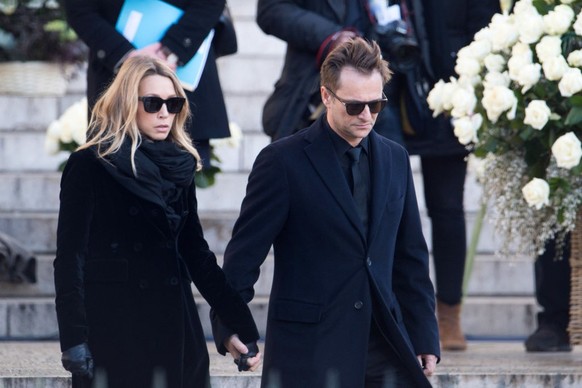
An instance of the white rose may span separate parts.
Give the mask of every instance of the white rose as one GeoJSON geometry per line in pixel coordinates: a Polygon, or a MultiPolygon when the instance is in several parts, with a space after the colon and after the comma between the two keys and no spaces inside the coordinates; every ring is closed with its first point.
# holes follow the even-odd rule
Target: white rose
{"type": "Polygon", "coordinates": [[[570,97],[575,94],[582,90],[582,72],[577,68],[569,68],[564,74],[558,85],[560,92],[563,97],[570,97]]]}
{"type": "Polygon", "coordinates": [[[531,62],[533,58],[533,54],[531,49],[529,45],[525,43],[519,42],[512,47],[511,51],[511,55],[514,56],[523,56],[527,58],[527,60],[531,62]]]}
{"type": "Polygon", "coordinates": [[[477,60],[482,61],[487,55],[491,53],[491,42],[487,40],[477,40],[470,43],[467,47],[469,51],[469,55],[477,60]]]}
{"type": "Polygon", "coordinates": [[[499,14],[493,15],[493,17],[489,27],[491,31],[491,36],[492,52],[498,52],[513,46],[517,41],[519,37],[519,33],[517,28],[509,17],[499,14]]]}
{"type": "Polygon", "coordinates": [[[445,86],[446,83],[442,80],[439,80],[433,87],[429,93],[427,97],[427,102],[430,108],[433,112],[433,117],[437,116],[444,111],[443,105],[445,86]]]}
{"type": "Polygon", "coordinates": [[[528,105],[525,110],[525,115],[524,124],[529,125],[538,130],[541,130],[549,120],[551,113],[551,111],[544,100],[532,100],[528,105]]]}
{"type": "Polygon", "coordinates": [[[501,55],[497,54],[490,54],[485,57],[483,61],[486,68],[488,72],[500,72],[504,69],[504,65],[506,64],[505,58],[501,55]]]}
{"type": "Polygon", "coordinates": [[[499,73],[495,72],[490,72],[485,75],[485,79],[483,80],[483,84],[484,88],[490,88],[494,86],[501,86],[508,87],[511,82],[508,72],[499,73]]]}
{"type": "Polygon", "coordinates": [[[572,4],[574,2],[578,0],[561,0],[561,3],[564,4],[572,4]]]}
{"type": "Polygon", "coordinates": [[[474,39],[476,41],[485,40],[490,42],[491,45],[492,35],[492,33],[490,28],[488,27],[490,26],[485,26],[487,27],[484,27],[476,33],[475,32],[474,39]]]}
{"type": "Polygon", "coordinates": [[[527,92],[532,87],[538,82],[541,76],[541,65],[537,63],[533,64],[528,64],[523,67],[518,73],[517,80],[516,78],[517,83],[523,87],[521,91],[523,93],[527,92]]]}
{"type": "Polygon", "coordinates": [[[503,86],[493,86],[495,87],[485,89],[483,93],[482,104],[486,111],[488,119],[493,123],[496,123],[499,117],[503,112],[508,111],[507,116],[510,119],[514,119],[517,106],[517,99],[511,89],[503,86]]]}
{"type": "Polygon", "coordinates": [[[53,137],[47,136],[45,137],[44,148],[46,153],[50,155],[54,155],[58,153],[60,149],[60,144],[58,139],[53,137]]]}
{"type": "Polygon", "coordinates": [[[534,178],[522,188],[522,193],[526,201],[530,207],[534,207],[538,210],[544,206],[549,204],[549,197],[550,191],[549,184],[545,180],[538,178],[534,178]]]}
{"type": "Polygon", "coordinates": [[[465,88],[474,89],[474,88],[482,83],[482,78],[478,74],[476,75],[460,75],[457,81],[458,86],[461,87],[465,88]]]}
{"type": "Polygon", "coordinates": [[[536,46],[535,48],[536,52],[539,62],[543,64],[546,60],[562,55],[561,44],[561,39],[556,36],[544,36],[536,46]]]}
{"type": "Polygon", "coordinates": [[[558,166],[563,168],[570,169],[578,165],[582,156],[582,149],[580,141],[573,132],[568,132],[557,139],[551,147],[552,154],[555,158],[558,166]]]}
{"type": "Polygon", "coordinates": [[[452,96],[451,101],[453,107],[451,111],[451,115],[456,118],[472,114],[475,108],[477,101],[473,88],[468,89],[459,87],[455,91],[452,96]]]}
{"type": "Polygon", "coordinates": [[[532,60],[526,55],[514,55],[508,60],[507,65],[509,73],[509,77],[513,80],[517,80],[519,78],[519,74],[526,65],[532,64],[532,60]]]}
{"type": "Polygon", "coordinates": [[[529,44],[535,43],[540,39],[544,32],[544,24],[543,17],[538,13],[532,5],[531,9],[532,11],[517,18],[517,24],[519,35],[519,40],[524,43],[529,44]]]}
{"type": "Polygon", "coordinates": [[[453,121],[454,133],[458,140],[461,144],[466,145],[472,142],[478,142],[477,132],[482,123],[482,115],[477,114],[470,117],[466,116],[454,119],[453,121]]]}
{"type": "Polygon", "coordinates": [[[582,50],[575,50],[570,53],[567,58],[567,61],[570,66],[577,67],[582,67],[582,50]]]}
{"type": "Polygon", "coordinates": [[[543,68],[544,74],[547,79],[551,81],[556,81],[561,79],[564,74],[569,68],[565,58],[561,55],[547,60],[543,63],[543,68]]]}
{"type": "Polygon", "coordinates": [[[466,56],[462,56],[457,58],[455,69],[455,72],[460,75],[464,75],[473,76],[479,74],[481,67],[480,63],[477,59],[466,56]]]}
{"type": "Polygon", "coordinates": [[[575,16],[574,12],[570,6],[564,5],[558,5],[552,10],[547,14],[543,16],[544,31],[550,35],[561,35],[565,33],[569,28],[575,16]]]}
{"type": "Polygon", "coordinates": [[[580,13],[579,13],[573,26],[574,30],[575,31],[577,35],[582,35],[582,12],[580,13]]]}
{"type": "Polygon", "coordinates": [[[533,5],[531,0],[521,0],[523,1],[519,1],[514,5],[513,10],[513,12],[516,17],[520,17],[523,15],[533,12],[537,13],[537,11],[533,5]]]}

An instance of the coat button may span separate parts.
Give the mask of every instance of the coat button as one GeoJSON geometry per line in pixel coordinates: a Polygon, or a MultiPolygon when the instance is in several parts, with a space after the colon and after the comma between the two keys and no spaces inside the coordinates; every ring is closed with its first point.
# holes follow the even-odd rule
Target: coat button
{"type": "Polygon", "coordinates": [[[142,251],[143,247],[143,244],[139,242],[138,242],[133,245],[133,250],[137,252],[142,251]]]}
{"type": "Polygon", "coordinates": [[[100,59],[104,59],[106,55],[106,52],[103,50],[98,50],[96,56],[100,59]]]}
{"type": "Polygon", "coordinates": [[[366,264],[369,266],[373,265],[372,264],[371,258],[369,256],[366,260],[366,264]]]}
{"type": "Polygon", "coordinates": [[[135,216],[139,213],[139,209],[135,206],[131,206],[129,209],[129,212],[130,216],[135,216]]]}
{"type": "Polygon", "coordinates": [[[360,310],[363,306],[363,302],[361,301],[356,301],[354,304],[354,308],[358,310],[360,310]]]}
{"type": "Polygon", "coordinates": [[[171,277],[169,281],[170,285],[174,286],[178,285],[179,282],[177,278],[175,277],[171,277]]]}
{"type": "Polygon", "coordinates": [[[140,289],[144,289],[148,288],[149,284],[147,280],[143,279],[142,278],[139,282],[139,287],[140,289]]]}

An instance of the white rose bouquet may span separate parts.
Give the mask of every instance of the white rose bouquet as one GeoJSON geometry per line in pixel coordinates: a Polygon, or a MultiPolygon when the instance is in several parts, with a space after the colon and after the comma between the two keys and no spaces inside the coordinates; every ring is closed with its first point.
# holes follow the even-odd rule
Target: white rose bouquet
{"type": "Polygon", "coordinates": [[[473,150],[475,155],[484,160],[482,183],[485,202],[492,206],[493,223],[503,242],[499,252],[506,255],[513,252],[535,255],[542,253],[548,239],[555,238],[559,243],[563,242],[566,234],[574,229],[576,216],[582,204],[582,149],[581,145],[582,129],[582,0],[521,0],[516,2],[511,13],[496,14],[488,25],[475,35],[473,42],[459,51],[455,69],[459,77],[437,82],[427,98],[434,115],[447,114],[451,116],[455,134],[460,142],[473,150]]]}

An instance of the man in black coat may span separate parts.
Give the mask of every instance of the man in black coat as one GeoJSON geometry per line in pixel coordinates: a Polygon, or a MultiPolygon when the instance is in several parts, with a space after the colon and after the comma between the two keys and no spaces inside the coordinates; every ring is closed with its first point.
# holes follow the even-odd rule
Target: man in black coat
{"type": "MultiPolygon", "coordinates": [[[[457,141],[448,118],[442,117],[434,119],[425,101],[426,95],[434,83],[442,78],[446,80],[453,75],[457,51],[471,41],[474,34],[488,23],[494,13],[499,11],[499,2],[495,0],[396,0],[388,3],[400,6],[400,12],[409,27],[408,34],[415,37],[419,47],[420,60],[417,66],[405,70],[391,57],[387,56],[392,68],[399,69],[385,89],[389,104],[378,116],[374,130],[385,137],[405,145],[411,154],[421,155],[426,207],[432,224],[432,241],[441,335],[444,350],[464,350],[466,345],[460,322],[463,277],[466,251],[466,232],[463,202],[467,150],[457,141]],[[406,118],[401,117],[403,112],[407,113],[406,118]]],[[[263,124],[265,132],[275,140],[295,132],[317,114],[319,78],[318,69],[325,56],[338,41],[358,35],[376,39],[387,53],[392,42],[376,32],[376,23],[367,1],[293,0],[258,0],[257,21],[262,30],[287,42],[287,49],[283,71],[263,109],[263,124]]]]}
{"type": "MultiPolygon", "coordinates": [[[[90,49],[87,76],[87,96],[90,109],[99,96],[110,83],[120,65],[128,55],[145,55],[161,57],[175,61],[174,66],[186,63],[193,57],[211,29],[216,26],[226,4],[225,0],[163,0],[185,11],[176,24],[171,26],[157,45],[151,45],[138,51],[115,27],[124,0],[65,0],[65,8],[68,22],[90,49]]],[[[214,51],[210,50],[199,84],[195,91],[186,91],[192,114],[192,122],[188,125],[188,130],[201,156],[205,167],[209,166],[210,156],[209,139],[230,137],[228,118],[216,64],[214,51]]]]}
{"type": "MultiPolygon", "coordinates": [[[[253,285],[258,280],[260,266],[273,244],[275,257],[275,267],[269,305],[262,386],[317,388],[332,384],[345,388],[397,386],[430,387],[427,377],[433,373],[440,353],[433,287],[428,273],[428,253],[422,231],[408,155],[403,147],[371,131],[386,101],[381,90],[390,77],[387,64],[381,57],[378,46],[357,38],[340,45],[328,56],[322,67],[321,96],[327,111],[314,124],[294,135],[273,143],[261,151],[250,175],[245,198],[230,241],[226,249],[223,268],[228,279],[248,303],[254,297],[253,285]],[[359,152],[359,157],[348,155],[359,152]]],[[[230,345],[224,342],[232,334],[214,317],[214,333],[219,351],[224,352],[230,345]]]]}

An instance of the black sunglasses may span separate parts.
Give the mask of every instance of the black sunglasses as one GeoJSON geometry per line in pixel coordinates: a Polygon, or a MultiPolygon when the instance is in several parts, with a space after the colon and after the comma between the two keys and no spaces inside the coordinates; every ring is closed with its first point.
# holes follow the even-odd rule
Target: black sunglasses
{"type": "Polygon", "coordinates": [[[159,112],[163,105],[166,104],[167,111],[172,114],[176,114],[180,112],[183,107],[185,102],[185,98],[179,97],[172,97],[165,100],[159,97],[153,96],[145,96],[137,98],[143,102],[144,110],[148,113],[155,113],[159,112]]]}
{"type": "Polygon", "coordinates": [[[374,114],[378,113],[385,107],[387,103],[387,99],[383,92],[383,98],[377,100],[367,101],[366,102],[360,101],[346,101],[337,96],[332,90],[327,87],[325,87],[330,93],[334,97],[341,103],[345,106],[347,114],[353,116],[359,115],[365,108],[366,105],[368,105],[370,112],[374,114]]]}

